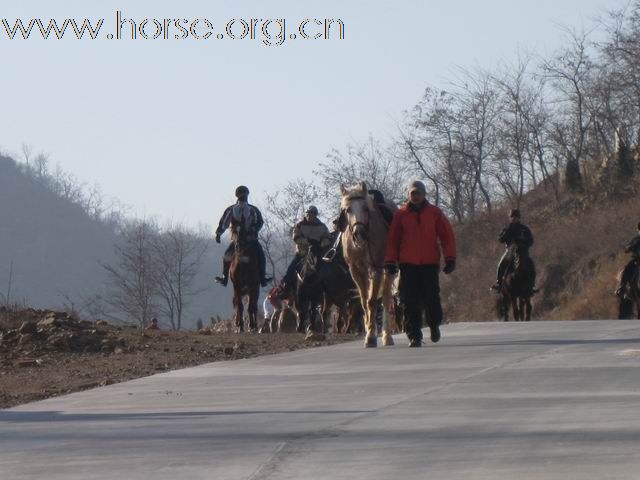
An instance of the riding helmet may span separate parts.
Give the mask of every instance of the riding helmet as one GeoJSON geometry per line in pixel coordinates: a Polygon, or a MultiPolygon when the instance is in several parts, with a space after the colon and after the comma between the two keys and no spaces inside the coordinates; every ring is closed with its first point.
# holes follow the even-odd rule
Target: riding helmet
{"type": "Polygon", "coordinates": [[[246,186],[242,185],[240,186],[238,186],[235,191],[235,196],[238,197],[245,195],[249,195],[249,190],[246,186]]]}

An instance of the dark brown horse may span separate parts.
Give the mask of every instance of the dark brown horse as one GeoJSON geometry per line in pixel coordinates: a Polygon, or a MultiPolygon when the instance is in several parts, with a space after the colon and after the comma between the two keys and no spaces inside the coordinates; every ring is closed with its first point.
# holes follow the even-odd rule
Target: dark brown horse
{"type": "Polygon", "coordinates": [[[260,270],[258,257],[255,251],[254,242],[249,239],[244,219],[231,227],[235,233],[235,249],[230,268],[230,276],[233,286],[233,303],[235,311],[235,317],[236,333],[244,332],[244,298],[248,297],[249,328],[252,333],[257,331],[257,323],[258,301],[260,289],[260,270]]]}
{"type": "Polygon", "coordinates": [[[627,284],[619,300],[619,319],[629,319],[633,318],[634,308],[635,306],[637,319],[640,319],[640,272],[637,267],[634,276],[627,284]]]}
{"type": "Polygon", "coordinates": [[[515,245],[511,247],[512,249],[512,260],[509,266],[502,282],[498,297],[498,312],[505,322],[509,322],[509,307],[511,306],[515,321],[530,321],[532,308],[531,301],[535,280],[535,267],[532,260],[528,254],[528,248],[515,245]]]}
{"type": "Polygon", "coordinates": [[[323,321],[321,312],[323,300],[323,296],[322,281],[319,270],[321,259],[321,253],[319,245],[311,243],[309,246],[297,273],[298,278],[295,299],[295,307],[298,314],[298,333],[307,333],[307,338],[320,338],[324,333],[323,321]]]}

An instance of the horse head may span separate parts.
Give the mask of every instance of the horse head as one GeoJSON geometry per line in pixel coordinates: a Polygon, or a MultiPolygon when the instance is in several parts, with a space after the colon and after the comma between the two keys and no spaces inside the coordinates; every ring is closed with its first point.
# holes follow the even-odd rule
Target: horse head
{"type": "Polygon", "coordinates": [[[366,183],[364,182],[356,186],[348,188],[342,187],[342,203],[341,207],[345,214],[347,222],[347,227],[353,239],[356,248],[362,248],[368,240],[369,232],[371,201],[366,183]]]}
{"type": "Polygon", "coordinates": [[[321,254],[321,250],[320,245],[310,244],[307,249],[299,274],[300,279],[303,280],[317,273],[319,265],[321,254]]]}

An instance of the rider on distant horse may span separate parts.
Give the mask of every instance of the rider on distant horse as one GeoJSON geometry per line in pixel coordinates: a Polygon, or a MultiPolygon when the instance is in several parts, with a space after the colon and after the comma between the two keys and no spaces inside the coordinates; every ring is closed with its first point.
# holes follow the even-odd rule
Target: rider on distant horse
{"type": "Polygon", "coordinates": [[[622,297],[626,288],[626,286],[633,278],[640,263],[640,222],[637,227],[638,228],[638,232],[625,248],[625,253],[631,253],[632,258],[625,267],[622,273],[619,287],[615,292],[617,296],[622,297]]]}
{"type": "MultiPolygon", "coordinates": [[[[497,281],[491,288],[494,290],[499,291],[504,277],[507,272],[507,269],[511,266],[516,252],[513,246],[518,246],[522,252],[528,255],[528,251],[534,242],[533,236],[530,229],[525,225],[521,223],[521,215],[519,209],[512,209],[510,215],[510,223],[502,231],[499,237],[499,242],[506,244],[506,249],[499,263],[497,271],[497,281]]],[[[534,271],[533,283],[535,286],[535,269],[534,271]]],[[[534,287],[534,292],[537,291],[534,287]]]]}
{"type": "Polygon", "coordinates": [[[294,226],[292,237],[296,245],[296,254],[288,268],[283,280],[283,285],[287,286],[291,286],[295,285],[296,270],[307,253],[310,244],[318,244],[322,249],[330,245],[330,234],[328,229],[325,224],[318,219],[318,208],[312,205],[305,211],[305,218],[294,226]]]}
{"type": "MultiPolygon", "coordinates": [[[[248,233],[248,239],[251,243],[259,259],[261,284],[264,288],[271,279],[266,277],[266,260],[264,252],[258,238],[258,234],[264,223],[261,213],[258,208],[248,203],[249,189],[245,186],[239,186],[235,192],[237,203],[228,207],[224,212],[221,218],[217,229],[215,238],[217,243],[221,243],[221,235],[233,224],[239,223],[243,220],[248,233]]],[[[223,257],[223,277],[216,277],[216,281],[224,286],[228,283],[230,265],[234,254],[235,244],[237,240],[237,232],[232,231],[232,240],[223,257]]]]}
{"type": "MultiPolygon", "coordinates": [[[[346,215],[344,211],[341,211],[339,216],[333,222],[335,229],[331,234],[332,247],[326,254],[323,259],[327,261],[333,261],[335,257],[341,258],[340,255],[337,255],[340,249],[342,233],[343,233],[347,226],[346,215]]],[[[386,204],[385,197],[381,191],[369,188],[368,193],[373,196],[374,203],[381,213],[386,223],[390,225],[393,219],[393,213],[386,204]]]]}

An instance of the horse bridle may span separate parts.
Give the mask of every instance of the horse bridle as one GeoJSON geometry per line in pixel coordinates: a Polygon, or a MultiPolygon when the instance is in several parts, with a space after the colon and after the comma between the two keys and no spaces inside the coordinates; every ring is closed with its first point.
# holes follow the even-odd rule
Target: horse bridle
{"type": "MultiPolygon", "coordinates": [[[[355,231],[356,227],[361,226],[364,230],[366,235],[366,239],[368,240],[369,232],[369,223],[365,224],[365,223],[361,221],[357,221],[352,224],[348,222],[348,228],[350,233],[355,240],[355,234],[354,229],[355,231]]],[[[362,200],[366,202],[366,198],[363,196],[357,196],[359,197],[354,197],[348,199],[350,200],[362,200]]],[[[347,214],[348,216],[348,211],[347,214]]]]}
{"type": "MultiPolygon", "coordinates": [[[[357,221],[352,224],[348,222],[348,228],[351,235],[355,243],[356,239],[354,230],[358,226],[362,226],[365,232],[365,241],[368,242],[369,240],[369,225],[361,221],[357,221]]],[[[378,265],[374,262],[372,257],[371,250],[367,244],[367,254],[369,258],[369,264],[373,269],[380,270],[385,267],[382,265],[378,265]]],[[[366,197],[362,196],[348,198],[351,200],[364,200],[366,203],[366,197]]]]}

